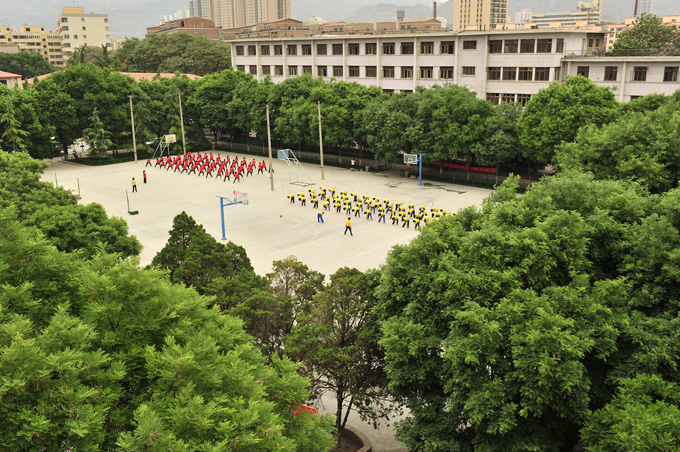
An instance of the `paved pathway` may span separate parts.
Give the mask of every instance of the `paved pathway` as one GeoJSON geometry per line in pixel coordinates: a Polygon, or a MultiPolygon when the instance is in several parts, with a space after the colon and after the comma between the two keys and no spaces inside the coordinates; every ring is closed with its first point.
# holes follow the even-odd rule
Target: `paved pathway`
{"type": "MultiPolygon", "coordinates": [[[[309,189],[290,184],[289,170],[284,162],[274,161],[274,192],[267,174],[243,178],[238,184],[202,176],[182,174],[146,166],[144,161],[94,167],[56,160],[43,174],[43,180],[54,183],[56,174],[59,185],[76,192],[79,180],[83,203],[97,202],[103,205],[109,215],[127,219],[131,234],[135,234],[144,247],[140,257],[142,266],[148,264],[167,241],[173,218],[184,210],[217,239],[222,237],[218,196],[229,196],[235,189],[248,193],[249,204],[225,207],[226,238],[245,248],[256,272],[263,275],[271,270],[271,262],[293,255],[312,269],[329,275],[344,266],[355,267],[363,271],[383,264],[390,249],[397,244],[406,244],[419,233],[412,228],[407,229],[377,222],[377,217],[373,220],[352,217],[353,236],[343,235],[347,216],[331,210],[324,215],[324,223],[317,223],[317,209],[313,209],[308,198],[307,207],[290,204],[287,195],[309,189]],[[128,215],[125,192],[130,191],[132,176],[137,180],[138,193],[129,193],[131,209],[139,211],[139,215],[128,215]],[[142,182],[142,170],[147,172],[148,184],[142,182]]],[[[438,207],[451,211],[470,205],[480,205],[490,190],[457,185],[425,182],[419,187],[417,179],[407,179],[395,171],[375,173],[325,167],[325,180],[321,181],[319,165],[303,164],[303,168],[315,183],[314,189],[324,186],[393,201],[438,207]]],[[[388,451],[399,447],[389,427],[376,431],[352,417],[350,422],[370,437],[376,452],[388,451]]],[[[237,153],[215,152],[233,157],[237,153]]],[[[249,162],[254,157],[245,155],[249,162]]]]}

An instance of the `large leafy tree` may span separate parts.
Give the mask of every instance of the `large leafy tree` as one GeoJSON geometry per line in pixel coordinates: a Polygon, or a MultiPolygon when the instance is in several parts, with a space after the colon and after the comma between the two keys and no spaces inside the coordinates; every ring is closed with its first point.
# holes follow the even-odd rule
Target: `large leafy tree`
{"type": "Polygon", "coordinates": [[[142,40],[135,38],[126,40],[120,49],[114,52],[111,57],[115,66],[122,71],[131,72],[176,72],[201,75],[217,72],[230,68],[231,62],[229,47],[201,36],[193,36],[186,33],[178,33],[174,34],[152,34],[142,40]]]}
{"type": "Polygon", "coordinates": [[[620,32],[613,46],[611,53],[615,55],[680,55],[680,30],[674,25],[663,24],[661,20],[658,16],[647,13],[642,13],[635,21],[632,27],[626,29],[620,32]]]}
{"type": "Polygon", "coordinates": [[[252,291],[249,297],[233,308],[231,312],[244,320],[246,330],[256,339],[259,349],[264,353],[269,355],[275,352],[284,352],[284,340],[292,331],[301,315],[308,314],[311,308],[314,295],[323,288],[324,275],[310,269],[294,257],[290,256],[282,260],[273,262],[272,272],[267,274],[267,287],[256,291],[252,291]]]}
{"type": "Polygon", "coordinates": [[[90,126],[93,107],[98,109],[100,118],[105,128],[110,131],[114,142],[124,142],[129,139],[130,123],[129,102],[128,95],[136,93],[136,85],[133,79],[116,72],[91,65],[77,65],[68,67],[37,83],[34,87],[36,93],[37,109],[42,120],[54,126],[56,139],[60,142],[64,151],[78,138],[82,137],[82,131],[90,126]]]}
{"type": "Polygon", "coordinates": [[[250,110],[253,106],[244,95],[247,90],[254,89],[257,83],[252,77],[242,72],[229,69],[209,75],[195,83],[195,91],[187,100],[187,107],[199,124],[204,127],[208,127],[213,134],[215,145],[220,135],[233,134],[238,130],[245,134],[249,133],[250,120],[250,110]],[[237,89],[241,92],[241,96],[236,97],[237,89]]]}
{"type": "Polygon", "coordinates": [[[565,83],[553,83],[547,88],[541,90],[531,98],[517,124],[520,142],[524,156],[534,163],[551,163],[557,146],[564,142],[570,142],[574,140],[580,128],[586,125],[603,125],[615,119],[619,108],[612,92],[607,88],[597,86],[590,80],[581,76],[569,77],[565,83]]]}
{"type": "MultiPolygon", "coordinates": [[[[453,85],[437,86],[419,93],[419,100],[416,118],[422,133],[417,143],[415,151],[425,154],[424,160],[444,162],[450,158],[454,158],[471,162],[473,145],[482,140],[486,132],[485,122],[493,113],[492,107],[489,102],[478,99],[475,94],[466,88],[453,85]]],[[[443,172],[443,164],[439,168],[443,172]]]]}
{"type": "Polygon", "coordinates": [[[591,126],[581,129],[575,142],[566,144],[557,152],[556,159],[559,169],[579,169],[592,172],[597,178],[611,178],[636,180],[654,192],[662,192],[675,187],[680,179],[680,140],[677,132],[680,127],[680,104],[676,102],[667,102],[656,110],[640,113],[634,111],[622,116],[617,120],[601,127],[591,126]]]}
{"type": "Polygon", "coordinates": [[[283,82],[274,86],[269,95],[269,102],[273,118],[272,130],[275,134],[283,139],[288,145],[300,147],[304,145],[311,146],[318,144],[312,137],[313,129],[317,127],[317,138],[318,136],[318,113],[317,104],[308,101],[313,91],[324,85],[324,80],[313,78],[309,73],[302,76],[287,79],[283,82]]]}
{"type": "Polygon", "coordinates": [[[263,286],[264,282],[254,271],[246,252],[243,248],[231,242],[224,244],[219,242],[211,236],[186,213],[182,212],[175,217],[168,242],[152,261],[152,265],[168,270],[172,281],[194,288],[203,295],[215,296],[217,304],[224,309],[230,309],[249,297],[252,291],[263,286]]]}
{"type": "Polygon", "coordinates": [[[497,170],[496,176],[498,181],[498,167],[513,162],[518,161],[521,157],[517,128],[517,123],[521,115],[521,107],[515,103],[506,103],[504,102],[494,108],[491,116],[487,117],[484,124],[486,131],[483,138],[476,141],[473,146],[473,152],[476,161],[483,165],[495,166],[497,170]]]}
{"type": "Polygon", "coordinates": [[[365,140],[377,160],[394,162],[399,160],[401,152],[412,153],[417,147],[418,140],[421,135],[421,129],[417,120],[418,100],[417,95],[399,93],[391,96],[383,95],[377,97],[370,102],[362,112],[361,117],[362,124],[360,128],[365,140]]]}
{"type": "MultiPolygon", "coordinates": [[[[644,373],[668,383],[676,381],[680,350],[675,337],[680,312],[678,308],[680,225],[677,203],[680,191],[676,189],[661,195],[650,195],[634,182],[594,180],[593,176],[567,172],[533,185],[522,198],[516,198],[517,178],[508,179],[481,209],[467,208],[458,215],[431,222],[411,244],[395,247],[387,261],[377,293],[390,389],[406,399],[411,415],[398,425],[398,438],[412,451],[440,450],[463,451],[569,450],[582,439],[587,447],[604,443],[624,427],[628,415],[640,412],[656,432],[664,427],[657,415],[677,413],[677,400],[669,387],[665,404],[652,405],[648,396],[622,398],[629,379],[644,373]]],[[[678,429],[670,428],[670,436],[647,437],[652,446],[638,450],[662,450],[678,429]]],[[[635,438],[620,437],[627,446],[612,448],[637,450],[635,438]]]]}
{"type": "Polygon", "coordinates": [[[345,267],[338,270],[330,278],[330,283],[314,297],[313,304],[297,317],[297,323],[285,340],[285,350],[288,355],[304,363],[306,374],[312,379],[314,395],[319,398],[328,392],[336,400],[336,415],[335,424],[338,431],[345,428],[350,411],[356,410],[363,419],[375,422],[381,418],[387,418],[392,407],[386,384],[382,353],[378,345],[378,324],[372,312],[375,305],[373,291],[379,279],[379,273],[375,271],[365,273],[345,267]]]}
{"type": "Polygon", "coordinates": [[[40,52],[26,52],[10,53],[0,52],[0,66],[4,71],[21,75],[24,80],[46,74],[54,72],[58,69],[46,60],[40,52]]]}
{"type": "Polygon", "coordinates": [[[74,252],[80,249],[85,258],[91,258],[101,250],[112,253],[118,253],[125,258],[138,255],[141,250],[141,244],[134,236],[130,236],[126,222],[121,219],[107,217],[102,206],[94,203],[87,205],[78,205],[76,197],[71,193],[40,180],[40,173],[47,165],[22,153],[12,153],[0,152],[0,207],[4,209],[13,208],[20,222],[38,228],[49,243],[66,252],[74,252]]]}

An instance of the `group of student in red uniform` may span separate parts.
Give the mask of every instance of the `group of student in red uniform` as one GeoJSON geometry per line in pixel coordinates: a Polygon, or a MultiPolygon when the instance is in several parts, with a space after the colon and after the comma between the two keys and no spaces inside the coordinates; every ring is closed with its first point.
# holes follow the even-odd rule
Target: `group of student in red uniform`
{"type": "MultiPolygon", "coordinates": [[[[213,153],[199,153],[193,154],[188,151],[185,155],[178,154],[174,157],[170,156],[157,158],[155,167],[182,173],[202,175],[223,179],[223,181],[230,180],[233,175],[233,183],[240,182],[241,178],[253,175],[257,165],[257,174],[262,174],[268,171],[267,165],[265,161],[258,163],[254,159],[248,163],[244,156],[240,161],[237,155],[232,159],[228,156],[222,159],[221,155],[214,156],[213,153]]],[[[151,166],[151,159],[147,159],[146,166],[151,166]]]]}
{"type": "MultiPolygon", "coordinates": [[[[381,199],[377,196],[373,197],[366,195],[362,196],[352,192],[348,194],[345,190],[336,193],[335,188],[329,189],[321,187],[318,193],[313,189],[309,189],[309,200],[313,208],[322,210],[317,214],[317,222],[323,222],[323,215],[325,211],[330,211],[332,206],[338,214],[343,212],[347,215],[361,218],[363,214],[367,220],[373,220],[375,216],[379,222],[386,223],[386,216],[393,224],[398,226],[401,220],[402,227],[409,228],[412,221],[415,229],[419,229],[430,221],[438,219],[442,216],[449,214],[446,210],[432,206],[429,212],[423,204],[417,208],[413,203],[392,202],[388,199],[381,199]]],[[[296,194],[291,193],[287,195],[291,204],[295,204],[296,200],[304,207],[307,203],[307,195],[303,192],[296,194]]]]}

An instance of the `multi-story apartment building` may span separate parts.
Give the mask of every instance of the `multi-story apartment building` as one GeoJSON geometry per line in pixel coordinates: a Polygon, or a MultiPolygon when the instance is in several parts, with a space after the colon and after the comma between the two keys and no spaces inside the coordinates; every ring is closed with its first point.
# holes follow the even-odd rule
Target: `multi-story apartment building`
{"type": "Polygon", "coordinates": [[[502,29],[507,20],[507,16],[508,0],[459,0],[454,4],[453,27],[453,31],[470,30],[487,30],[502,29]]]}
{"type": "Polygon", "coordinates": [[[62,39],[63,53],[66,58],[71,55],[75,49],[84,46],[92,46],[97,47],[104,46],[111,47],[111,38],[110,34],[108,14],[103,14],[85,13],[84,8],[75,6],[71,7],[64,7],[58,19],[58,24],[62,39]]]}
{"type": "Polygon", "coordinates": [[[412,92],[419,86],[430,87],[436,84],[451,83],[464,86],[477,93],[478,97],[497,103],[502,101],[526,103],[531,96],[554,81],[564,80],[563,62],[566,56],[594,55],[603,53],[604,34],[579,30],[504,30],[500,31],[474,31],[429,33],[293,37],[276,39],[266,38],[238,39],[231,42],[232,66],[261,80],[269,76],[275,82],[308,73],[313,76],[359,83],[368,86],[379,86],[386,92],[412,92]]]}
{"type": "Polygon", "coordinates": [[[39,53],[48,61],[58,67],[64,67],[64,62],[61,41],[61,35],[56,31],[46,31],[45,26],[35,25],[25,25],[22,25],[18,32],[7,26],[0,27],[0,45],[13,45],[17,47],[19,51],[39,53]]]}
{"type": "Polygon", "coordinates": [[[269,22],[290,17],[291,13],[291,4],[290,0],[190,0],[190,15],[193,16],[213,20],[217,28],[237,28],[264,22],[269,22]]]}

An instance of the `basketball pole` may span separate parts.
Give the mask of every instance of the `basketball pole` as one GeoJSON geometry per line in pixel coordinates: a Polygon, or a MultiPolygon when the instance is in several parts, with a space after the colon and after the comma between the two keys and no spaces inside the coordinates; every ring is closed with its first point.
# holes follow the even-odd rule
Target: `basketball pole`
{"type": "Polygon", "coordinates": [[[138,160],[136,142],[134,116],[132,98],[131,94],[129,97],[130,103],[131,122],[132,128],[133,148],[134,156],[134,162],[136,163],[138,160]]]}
{"type": "Polygon", "coordinates": [[[320,101],[317,101],[318,107],[318,118],[319,136],[320,158],[321,180],[325,180],[324,175],[324,169],[323,150],[322,127],[321,118],[321,114],[320,101]]]}
{"type": "Polygon", "coordinates": [[[419,153],[418,155],[419,171],[419,186],[422,186],[422,159],[424,155],[423,153],[419,153]]]}
{"type": "Polygon", "coordinates": [[[184,128],[182,102],[181,93],[181,92],[182,91],[178,92],[179,105],[180,113],[180,117],[182,136],[182,140],[183,154],[186,154],[185,132],[184,128]]]}
{"type": "Polygon", "coordinates": [[[222,240],[226,240],[225,222],[224,217],[224,206],[225,208],[224,202],[224,198],[220,196],[219,195],[220,201],[220,208],[221,218],[222,236],[222,240]]]}
{"type": "Polygon", "coordinates": [[[269,107],[267,103],[266,107],[267,127],[268,142],[269,160],[269,171],[271,190],[273,193],[274,189],[273,173],[272,166],[272,154],[271,141],[270,124],[269,107]]]}

